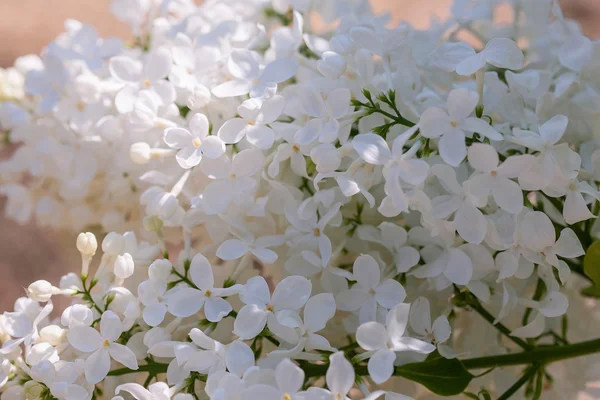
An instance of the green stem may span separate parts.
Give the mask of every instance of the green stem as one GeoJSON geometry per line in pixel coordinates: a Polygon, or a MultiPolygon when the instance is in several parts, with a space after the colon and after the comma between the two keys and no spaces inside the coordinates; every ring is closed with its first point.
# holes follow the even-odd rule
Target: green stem
{"type": "Polygon", "coordinates": [[[553,362],[600,352],[600,339],[586,341],[567,345],[547,346],[539,347],[523,352],[509,354],[483,357],[461,360],[466,369],[478,369],[516,365],[529,364],[545,364],[553,362]]]}
{"type": "Polygon", "coordinates": [[[536,364],[536,366],[532,366],[528,369],[526,371],[524,375],[500,396],[497,400],[506,400],[510,398],[514,394],[534,376],[538,372],[539,368],[536,364]]]}
{"type": "Polygon", "coordinates": [[[495,319],[493,315],[488,312],[480,303],[479,301],[473,298],[473,301],[470,301],[469,304],[473,310],[477,312],[481,316],[495,328],[509,339],[522,348],[526,350],[532,349],[533,347],[522,339],[510,335],[511,332],[506,326],[499,322],[494,324],[495,319]]]}
{"type": "Polygon", "coordinates": [[[153,364],[148,364],[140,366],[137,370],[133,370],[128,368],[122,368],[111,371],[108,374],[108,376],[119,376],[133,373],[146,372],[150,373],[151,375],[155,375],[167,372],[168,364],[156,363],[151,363],[153,364]]]}
{"type": "Polygon", "coordinates": [[[187,284],[192,288],[200,290],[194,283],[185,276],[179,273],[177,270],[173,269],[172,273],[179,277],[181,281],[185,282],[187,284]]]}

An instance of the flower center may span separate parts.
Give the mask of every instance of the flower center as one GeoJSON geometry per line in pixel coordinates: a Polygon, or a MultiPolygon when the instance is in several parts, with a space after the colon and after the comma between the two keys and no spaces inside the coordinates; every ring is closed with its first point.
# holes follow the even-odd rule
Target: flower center
{"type": "Polygon", "coordinates": [[[341,400],[343,399],[343,395],[341,393],[337,393],[335,396],[335,399],[337,400],[341,400]]]}
{"type": "Polygon", "coordinates": [[[251,120],[249,121],[247,121],[247,123],[249,126],[253,126],[255,125],[255,121],[251,120]]]}
{"type": "Polygon", "coordinates": [[[297,153],[300,151],[300,148],[296,143],[292,148],[293,151],[297,153]]]}
{"type": "Polygon", "coordinates": [[[146,88],[147,86],[147,88],[151,86],[151,83],[149,79],[145,79],[143,83],[146,88]]]}
{"type": "Polygon", "coordinates": [[[82,102],[78,102],[76,105],[77,110],[81,112],[83,112],[85,109],[85,104],[82,102]]]}
{"type": "Polygon", "coordinates": [[[204,294],[205,297],[210,297],[212,294],[213,293],[209,290],[206,290],[204,294]]]}
{"type": "Polygon", "coordinates": [[[321,232],[320,228],[314,228],[313,233],[315,237],[319,237],[321,236],[321,232]]]}
{"type": "Polygon", "coordinates": [[[194,147],[196,147],[197,148],[201,146],[202,142],[199,138],[195,138],[192,143],[193,143],[194,147]]]}
{"type": "Polygon", "coordinates": [[[269,305],[266,306],[266,310],[271,311],[269,312],[274,312],[274,308],[273,306],[269,304],[269,305]]]}
{"type": "Polygon", "coordinates": [[[107,347],[110,345],[110,344],[109,340],[104,340],[104,346],[107,347]]]}
{"type": "Polygon", "coordinates": [[[458,127],[459,123],[458,125],[458,122],[454,121],[452,121],[451,120],[450,125],[455,128],[458,127]]]}
{"type": "Polygon", "coordinates": [[[497,176],[497,172],[494,170],[493,169],[490,173],[490,174],[492,177],[496,177],[497,176]]]}
{"type": "Polygon", "coordinates": [[[282,400],[290,400],[293,398],[287,393],[286,393],[282,396],[282,400]]]}

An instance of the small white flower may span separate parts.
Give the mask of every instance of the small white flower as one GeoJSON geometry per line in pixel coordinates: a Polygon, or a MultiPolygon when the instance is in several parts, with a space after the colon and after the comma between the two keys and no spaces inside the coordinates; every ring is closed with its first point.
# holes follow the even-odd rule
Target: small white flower
{"type": "Polygon", "coordinates": [[[131,349],[126,346],[116,343],[123,331],[123,326],[118,316],[113,311],[107,311],[102,314],[100,325],[100,333],[96,330],[87,326],[77,326],[69,330],[67,337],[71,346],[80,351],[86,353],[90,353],[85,362],[85,374],[87,381],[91,384],[95,384],[102,381],[107,375],[110,369],[111,358],[119,362],[128,368],[134,370],[138,370],[138,364],[135,356],[131,349]]]}

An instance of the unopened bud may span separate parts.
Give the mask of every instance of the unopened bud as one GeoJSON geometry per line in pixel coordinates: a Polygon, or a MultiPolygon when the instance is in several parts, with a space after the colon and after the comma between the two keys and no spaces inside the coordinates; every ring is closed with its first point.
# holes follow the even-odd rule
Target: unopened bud
{"type": "Polygon", "coordinates": [[[48,281],[43,280],[39,280],[32,283],[27,289],[28,297],[35,301],[42,302],[48,302],[54,293],[55,295],[58,289],[52,286],[48,281]]]}
{"type": "Polygon", "coordinates": [[[158,259],[152,263],[149,267],[148,273],[150,278],[159,279],[165,281],[168,279],[172,271],[173,267],[171,263],[168,259],[158,259]]]}
{"type": "Polygon", "coordinates": [[[322,56],[322,59],[317,62],[317,68],[321,74],[330,79],[334,80],[339,78],[346,70],[346,61],[344,57],[334,52],[330,51],[325,51],[322,56]]]}
{"type": "Polygon", "coordinates": [[[55,347],[61,344],[66,335],[66,330],[62,329],[57,325],[48,325],[40,330],[39,333],[41,340],[55,347]]]}
{"type": "Polygon", "coordinates": [[[90,232],[83,232],[78,235],[76,243],[77,248],[82,255],[85,256],[90,257],[94,256],[98,246],[96,238],[94,234],[90,232]]]}
{"type": "Polygon", "coordinates": [[[116,259],[114,266],[114,272],[117,277],[121,279],[125,279],[133,275],[135,265],[132,256],[128,253],[124,253],[123,255],[119,255],[116,259]]]}
{"type": "Polygon", "coordinates": [[[144,142],[138,142],[131,145],[130,150],[130,157],[133,162],[137,164],[147,164],[151,158],[151,150],[150,145],[144,142]]]}
{"type": "Polygon", "coordinates": [[[25,400],[35,400],[42,399],[42,396],[46,393],[46,388],[41,384],[35,381],[31,380],[23,384],[25,395],[25,400]]]}
{"type": "Polygon", "coordinates": [[[102,243],[102,250],[106,253],[113,255],[117,255],[122,253],[125,246],[125,241],[122,235],[118,234],[114,232],[111,232],[107,234],[102,243]]]}
{"type": "Polygon", "coordinates": [[[160,232],[163,226],[163,222],[159,217],[155,216],[146,216],[143,220],[143,224],[146,230],[150,232],[156,233],[160,232]]]}

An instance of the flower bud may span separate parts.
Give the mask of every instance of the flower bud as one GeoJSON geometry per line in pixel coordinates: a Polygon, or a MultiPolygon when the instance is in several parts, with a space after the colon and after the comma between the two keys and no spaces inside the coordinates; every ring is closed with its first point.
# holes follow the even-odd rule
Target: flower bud
{"type": "Polygon", "coordinates": [[[331,49],[334,52],[340,54],[348,54],[353,52],[357,48],[356,44],[349,35],[344,34],[334,35],[330,41],[331,49]]]}
{"type": "Polygon", "coordinates": [[[27,291],[28,297],[35,301],[42,302],[48,302],[56,290],[48,281],[42,280],[38,280],[29,285],[27,291]]]}
{"type": "Polygon", "coordinates": [[[149,267],[148,273],[150,278],[158,279],[166,281],[170,275],[173,267],[171,262],[167,259],[158,259],[152,263],[149,267]]]}
{"type": "Polygon", "coordinates": [[[114,232],[111,232],[107,234],[102,243],[102,250],[106,253],[113,255],[117,255],[122,253],[125,246],[125,241],[122,235],[118,234],[114,232]]]}
{"type": "Polygon", "coordinates": [[[94,320],[93,313],[87,306],[80,304],[76,304],[66,308],[63,312],[61,316],[61,323],[70,329],[77,326],[90,326],[94,320]]]}
{"type": "Polygon", "coordinates": [[[150,145],[144,142],[138,142],[131,145],[130,150],[130,158],[134,163],[143,165],[148,163],[151,158],[151,150],[150,145]]]}
{"type": "Polygon", "coordinates": [[[144,228],[150,232],[156,233],[160,231],[161,230],[163,226],[163,222],[159,217],[155,216],[146,216],[143,220],[143,222],[144,228]]]}
{"type": "Polygon", "coordinates": [[[44,394],[46,390],[44,386],[36,381],[30,380],[23,385],[25,393],[25,400],[36,400],[41,399],[44,394]]]}
{"type": "Polygon", "coordinates": [[[322,59],[317,62],[317,68],[321,74],[330,79],[334,80],[339,79],[341,75],[345,72],[346,68],[346,61],[344,57],[334,52],[330,51],[325,51],[322,56],[322,59]]]}
{"type": "Polygon", "coordinates": [[[205,107],[209,103],[211,99],[211,93],[209,89],[205,86],[197,83],[191,91],[190,95],[188,98],[187,105],[190,109],[195,110],[205,107]]]}
{"type": "Polygon", "coordinates": [[[61,328],[57,325],[48,325],[40,330],[39,332],[41,340],[55,347],[61,344],[66,335],[66,330],[61,328]]]}
{"type": "Polygon", "coordinates": [[[119,255],[116,259],[114,266],[114,272],[117,277],[121,279],[125,279],[133,275],[135,265],[132,256],[128,253],[124,253],[123,255],[119,255]]]}
{"type": "Polygon", "coordinates": [[[76,243],[77,248],[80,253],[84,256],[90,257],[94,256],[98,246],[96,238],[94,234],[90,232],[83,232],[78,235],[76,243]]]}

